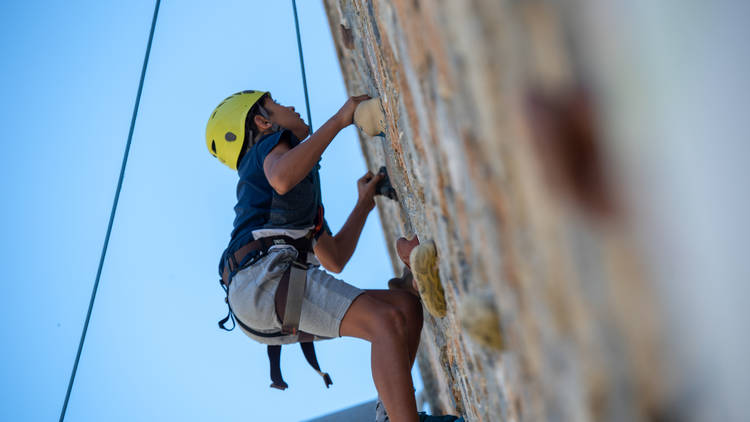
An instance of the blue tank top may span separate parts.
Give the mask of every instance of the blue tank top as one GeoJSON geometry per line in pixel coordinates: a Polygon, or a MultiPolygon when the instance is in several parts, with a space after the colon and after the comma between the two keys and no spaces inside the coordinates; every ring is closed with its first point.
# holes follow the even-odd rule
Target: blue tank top
{"type": "MultiPolygon", "coordinates": [[[[234,208],[236,215],[229,245],[223,253],[219,266],[219,275],[223,272],[225,259],[246,244],[254,240],[252,232],[259,229],[305,229],[316,225],[319,214],[322,208],[319,172],[320,165],[316,164],[309,174],[288,192],[281,196],[272,188],[265,175],[263,168],[263,162],[272,149],[285,139],[292,149],[301,143],[290,131],[284,129],[265,136],[249,149],[238,166],[239,181],[237,187],[237,203],[234,208]]],[[[327,223],[323,220],[323,230],[330,234],[327,223]]],[[[255,255],[251,254],[244,261],[251,259],[255,255]]]]}

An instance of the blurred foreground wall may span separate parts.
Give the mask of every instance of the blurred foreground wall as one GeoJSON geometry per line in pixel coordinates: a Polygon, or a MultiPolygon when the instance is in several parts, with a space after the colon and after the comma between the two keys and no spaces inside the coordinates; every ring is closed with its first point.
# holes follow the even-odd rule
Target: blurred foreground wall
{"type": "MultiPolygon", "coordinates": [[[[448,316],[437,320],[426,314],[419,361],[428,400],[434,412],[458,412],[470,421],[540,420],[599,421],[743,420],[750,376],[743,352],[748,350],[748,247],[748,133],[747,103],[750,68],[746,46],[748,9],[742,2],[559,1],[435,0],[324,0],[349,94],[380,96],[386,115],[386,137],[361,136],[362,147],[371,171],[386,165],[400,201],[377,200],[388,242],[409,233],[436,241],[448,308],[448,316]],[[462,325],[463,305],[472,297],[491,302],[499,322],[505,348],[498,350],[478,344],[462,325]]],[[[394,272],[400,274],[401,264],[391,249],[394,272]]]]}

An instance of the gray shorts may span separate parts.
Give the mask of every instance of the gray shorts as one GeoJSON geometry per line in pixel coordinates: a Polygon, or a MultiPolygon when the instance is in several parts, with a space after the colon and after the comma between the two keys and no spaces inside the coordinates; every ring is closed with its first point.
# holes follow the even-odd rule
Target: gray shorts
{"type": "MultiPolygon", "coordinates": [[[[275,293],[284,272],[297,256],[297,251],[291,247],[273,247],[268,254],[253,264],[239,271],[233,278],[229,287],[229,301],[235,316],[254,330],[264,333],[279,332],[282,325],[275,311],[275,293]]],[[[321,340],[340,336],[339,329],[342,319],[356,297],[365,292],[336,278],[319,268],[312,267],[307,270],[306,290],[301,312],[299,330],[315,335],[315,340],[321,340]]],[[[270,345],[295,343],[299,341],[298,335],[266,338],[254,335],[238,325],[242,331],[251,338],[261,343],[270,345]]]]}

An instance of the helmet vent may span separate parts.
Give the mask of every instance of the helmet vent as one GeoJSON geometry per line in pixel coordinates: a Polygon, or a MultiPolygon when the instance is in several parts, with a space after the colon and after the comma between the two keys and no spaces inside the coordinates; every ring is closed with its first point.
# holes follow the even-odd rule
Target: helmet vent
{"type": "Polygon", "coordinates": [[[231,132],[227,132],[225,135],[225,139],[230,142],[234,141],[236,140],[236,136],[235,134],[231,132]]]}
{"type": "Polygon", "coordinates": [[[216,149],[216,145],[214,140],[212,140],[211,148],[215,156],[216,152],[217,153],[216,149]]]}

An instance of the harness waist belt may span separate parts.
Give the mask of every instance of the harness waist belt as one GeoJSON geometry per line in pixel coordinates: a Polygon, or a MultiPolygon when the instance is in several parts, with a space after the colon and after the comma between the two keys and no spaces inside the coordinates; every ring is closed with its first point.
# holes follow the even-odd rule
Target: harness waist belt
{"type": "Polygon", "coordinates": [[[273,236],[260,238],[246,244],[230,255],[225,263],[222,274],[222,283],[228,287],[231,274],[239,269],[239,266],[248,254],[260,250],[262,255],[265,255],[270,247],[277,245],[292,245],[298,252],[298,256],[297,261],[303,262],[307,259],[307,254],[312,248],[312,244],[311,239],[305,237],[297,239],[282,235],[280,236],[273,236]]]}

